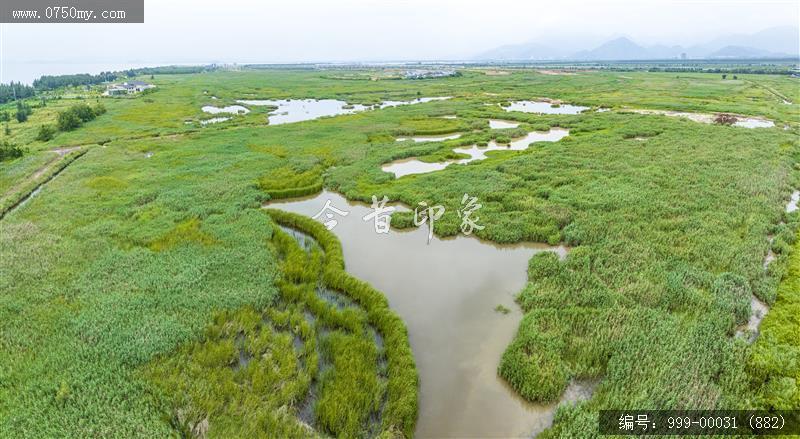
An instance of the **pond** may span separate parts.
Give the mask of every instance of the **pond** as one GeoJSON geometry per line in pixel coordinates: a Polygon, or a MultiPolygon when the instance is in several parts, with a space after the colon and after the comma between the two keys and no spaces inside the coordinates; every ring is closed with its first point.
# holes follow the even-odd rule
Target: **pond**
{"type": "Polygon", "coordinates": [[[278,107],[268,114],[269,125],[276,125],[316,119],[322,117],[343,114],[350,114],[370,108],[363,105],[349,105],[343,101],[332,99],[283,99],[279,100],[237,100],[238,103],[254,106],[265,106],[278,107]]]}
{"type": "MultiPolygon", "coordinates": [[[[337,193],[324,192],[312,197],[268,203],[268,207],[280,209],[311,217],[321,211],[328,199],[337,208],[348,212],[347,216],[336,216],[338,223],[331,231],[341,240],[347,272],[371,284],[386,295],[392,308],[406,323],[420,377],[419,416],[416,433],[417,437],[531,437],[551,424],[555,405],[532,404],[523,400],[497,376],[497,368],[503,352],[514,336],[522,316],[513,296],[525,285],[528,260],[537,252],[552,251],[564,258],[568,249],[538,244],[499,245],[465,236],[447,239],[434,238],[427,244],[427,226],[406,231],[390,230],[388,234],[376,234],[373,221],[365,222],[362,218],[373,210],[366,205],[348,201],[337,193]],[[512,311],[505,314],[493,310],[500,304],[512,311]]],[[[563,400],[586,399],[592,388],[574,382],[565,394],[563,400]]]]}
{"type": "Polygon", "coordinates": [[[390,101],[392,100],[383,101],[378,107],[382,109],[385,108],[401,106],[406,105],[410,105],[435,101],[447,100],[451,98],[450,96],[446,96],[442,97],[422,97],[407,101],[390,101]]]}
{"type": "Polygon", "coordinates": [[[732,125],[746,128],[768,128],[776,126],[773,121],[760,119],[756,118],[740,118],[732,125]]]}
{"type": "Polygon", "coordinates": [[[503,108],[507,111],[516,111],[529,113],[552,114],[578,114],[590,108],[588,107],[571,105],[567,104],[555,104],[548,101],[513,101],[511,105],[503,108]]]}
{"type": "Polygon", "coordinates": [[[289,99],[267,100],[236,100],[241,104],[255,106],[268,106],[277,108],[269,113],[268,119],[270,125],[276,125],[317,119],[322,117],[356,113],[377,108],[386,108],[449,99],[449,97],[425,97],[407,101],[385,101],[376,105],[349,104],[344,101],[333,99],[289,99]]]}
{"type": "Polygon", "coordinates": [[[201,108],[203,112],[214,114],[224,113],[239,114],[246,114],[250,112],[250,110],[243,106],[239,105],[233,105],[222,107],[218,107],[207,105],[201,108]]]}
{"type": "Polygon", "coordinates": [[[490,129],[502,129],[517,128],[520,124],[516,122],[509,121],[496,119],[490,119],[489,121],[490,129]]]}
{"type": "Polygon", "coordinates": [[[510,150],[526,150],[531,143],[541,141],[555,142],[567,136],[570,131],[560,128],[553,128],[546,132],[532,132],[521,138],[514,139],[508,144],[499,144],[494,140],[489,142],[487,146],[474,146],[454,148],[453,152],[468,154],[468,158],[452,160],[441,162],[427,163],[415,158],[408,158],[395,161],[382,166],[382,171],[394,173],[397,178],[408,175],[432,172],[441,170],[452,164],[463,164],[479,160],[485,160],[487,151],[510,150]]]}

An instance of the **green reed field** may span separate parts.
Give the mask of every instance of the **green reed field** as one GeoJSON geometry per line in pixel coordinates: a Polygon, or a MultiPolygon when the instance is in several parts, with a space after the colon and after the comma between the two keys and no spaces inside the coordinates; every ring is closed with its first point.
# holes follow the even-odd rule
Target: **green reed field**
{"type": "MultiPolygon", "coordinates": [[[[546,437],[594,436],[600,408],[800,408],[800,324],[797,320],[798,252],[794,252],[800,217],[783,209],[800,182],[800,82],[787,76],[694,74],[586,71],[571,75],[547,75],[520,69],[500,77],[466,69],[457,77],[429,80],[368,80],[374,72],[254,70],[142,77],[158,86],[155,90],[126,98],[100,97],[101,90],[60,90],[30,101],[34,111],[24,124],[12,120],[0,138],[24,147],[24,156],[0,163],[0,433],[0,437],[307,437],[406,437],[414,435],[418,381],[403,322],[393,313],[379,291],[345,274],[339,242],[315,221],[261,208],[268,199],[315,193],[325,187],[366,202],[374,194],[415,206],[420,200],[448,207],[434,232],[446,237],[460,233],[456,211],[465,192],[480,199],[481,238],[502,243],[530,241],[571,246],[564,262],[545,252],[530,259],[527,284],[517,298],[525,316],[497,371],[524,399],[555,402],[572,378],[600,380],[591,400],[560,407],[546,437]],[[203,105],[229,106],[238,99],[335,98],[359,105],[421,97],[449,96],[453,99],[274,126],[266,125],[269,108],[250,106],[251,112],[217,124],[201,125],[203,105]],[[537,143],[524,151],[493,151],[486,160],[398,179],[380,170],[383,163],[412,156],[431,162],[456,157],[453,148],[550,128],[569,128],[570,136],[556,143],[537,143]],[[775,121],[774,128],[746,129],[629,112],[625,109],[653,109],[760,116],[775,121]],[[507,113],[497,103],[545,97],[612,111],[562,115],[507,113]],[[36,139],[42,124],[56,124],[58,114],[80,103],[103,104],[106,112],[45,142],[36,139]],[[753,345],[733,333],[747,320],[752,295],[772,306],[753,345]],[[394,142],[397,136],[464,132],[460,139],[429,143],[394,142]],[[488,129],[488,118],[515,119],[521,127],[503,132],[488,129]],[[21,206],[10,208],[44,181],[40,191],[21,206]],[[765,269],[762,263],[770,248],[778,258],[765,269]],[[289,226],[303,233],[294,237],[279,226],[289,226]],[[81,147],[62,156],[53,149],[81,147]]],[[[410,227],[410,214],[396,214],[393,226],[410,227]]]]}

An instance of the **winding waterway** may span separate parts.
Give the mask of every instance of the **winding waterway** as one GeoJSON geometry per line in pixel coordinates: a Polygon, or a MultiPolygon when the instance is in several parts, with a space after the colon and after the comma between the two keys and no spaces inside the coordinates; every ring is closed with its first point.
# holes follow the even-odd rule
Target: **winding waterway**
{"type": "MultiPolygon", "coordinates": [[[[392,308],[405,320],[420,377],[419,416],[416,433],[417,437],[528,437],[541,431],[551,424],[555,405],[532,404],[523,400],[496,375],[502,354],[514,335],[522,316],[513,296],[525,285],[528,260],[537,252],[553,251],[565,257],[567,249],[538,244],[498,245],[470,237],[443,239],[435,237],[426,245],[428,232],[425,226],[406,231],[390,230],[388,234],[377,234],[374,221],[364,221],[363,217],[372,211],[369,206],[348,201],[337,193],[324,192],[312,197],[272,202],[268,206],[312,217],[323,209],[328,199],[335,208],[348,212],[347,216],[333,215],[338,222],[332,230],[341,241],[347,272],[370,283],[386,295],[392,308]],[[511,310],[507,315],[494,310],[499,304],[511,310]]],[[[573,400],[589,397],[586,388],[573,384],[562,399],[573,400]]]]}

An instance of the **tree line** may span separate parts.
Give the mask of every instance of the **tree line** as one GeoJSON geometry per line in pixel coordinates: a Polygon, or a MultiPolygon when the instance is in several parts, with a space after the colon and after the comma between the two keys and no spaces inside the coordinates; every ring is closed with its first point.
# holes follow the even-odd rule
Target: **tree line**
{"type": "Polygon", "coordinates": [[[92,85],[108,81],[114,81],[118,76],[112,72],[101,72],[100,74],[94,75],[86,73],[82,74],[56,75],[45,75],[33,81],[33,88],[37,90],[50,90],[67,86],[92,85]]]}
{"type": "Polygon", "coordinates": [[[79,127],[84,123],[93,120],[106,111],[105,107],[100,103],[92,107],[85,103],[79,103],[59,112],[57,118],[56,126],[45,124],[41,125],[39,133],[37,135],[36,139],[40,141],[48,141],[52,139],[59,130],[63,132],[73,130],[79,127]]]}
{"type": "Polygon", "coordinates": [[[22,99],[34,96],[36,90],[32,87],[18,82],[12,82],[8,84],[0,84],[0,104],[12,101],[16,99],[22,99]]]}

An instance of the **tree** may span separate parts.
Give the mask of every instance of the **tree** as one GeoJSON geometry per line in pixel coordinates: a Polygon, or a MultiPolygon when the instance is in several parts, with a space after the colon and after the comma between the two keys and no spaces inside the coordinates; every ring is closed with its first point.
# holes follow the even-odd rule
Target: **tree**
{"type": "Polygon", "coordinates": [[[722,74],[722,78],[724,81],[727,77],[727,74],[722,74]]]}
{"type": "Polygon", "coordinates": [[[4,111],[0,112],[0,121],[5,122],[11,121],[10,120],[10,116],[8,111],[4,111]]]}
{"type": "Polygon", "coordinates": [[[18,99],[22,99],[30,97],[34,95],[34,90],[32,87],[17,83],[12,82],[8,84],[0,84],[0,104],[12,101],[18,99]]]}
{"type": "Polygon", "coordinates": [[[83,122],[87,122],[95,118],[95,114],[91,107],[85,103],[81,103],[74,105],[71,109],[79,119],[83,122]]]}
{"type": "Polygon", "coordinates": [[[19,123],[27,122],[28,117],[32,112],[31,107],[21,101],[17,101],[16,118],[19,123]]]}
{"type": "Polygon", "coordinates": [[[71,108],[58,113],[57,119],[57,126],[60,131],[70,131],[79,127],[82,123],[81,119],[77,115],[71,108]]]}

